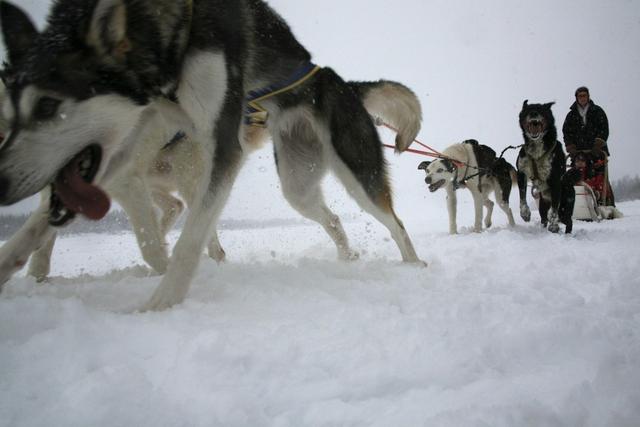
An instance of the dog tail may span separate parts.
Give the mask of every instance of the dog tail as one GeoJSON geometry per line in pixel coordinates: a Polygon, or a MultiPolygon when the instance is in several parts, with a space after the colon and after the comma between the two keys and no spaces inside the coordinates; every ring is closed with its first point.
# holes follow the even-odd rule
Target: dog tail
{"type": "Polygon", "coordinates": [[[509,176],[512,184],[517,184],[517,173],[514,167],[503,158],[497,158],[494,162],[491,168],[492,172],[497,176],[502,176],[504,177],[509,176]]]}
{"type": "Polygon", "coordinates": [[[510,174],[512,182],[513,185],[517,185],[518,182],[517,173],[515,169],[515,168],[512,167],[510,170],[510,174]]]}
{"type": "Polygon", "coordinates": [[[378,117],[398,129],[395,145],[398,152],[404,152],[415,139],[421,127],[422,115],[422,110],[420,102],[414,92],[403,84],[394,81],[380,80],[376,82],[348,82],[349,86],[354,90],[371,116],[378,117]]]}

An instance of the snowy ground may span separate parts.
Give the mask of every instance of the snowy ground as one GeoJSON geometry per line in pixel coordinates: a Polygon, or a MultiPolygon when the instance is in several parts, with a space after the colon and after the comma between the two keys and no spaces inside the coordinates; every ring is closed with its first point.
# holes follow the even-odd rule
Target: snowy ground
{"type": "MultiPolygon", "coordinates": [[[[443,194],[425,195],[425,213],[404,219],[421,257],[429,263],[429,269],[402,265],[393,242],[365,215],[356,215],[344,224],[355,247],[361,251],[361,260],[350,264],[337,262],[332,246],[319,227],[315,225],[224,231],[221,236],[230,261],[220,266],[205,258],[185,303],[162,313],[127,314],[127,310],[145,301],[159,281],[143,268],[131,235],[85,235],[61,239],[55,252],[52,282],[40,286],[22,274],[10,281],[0,299],[0,426],[417,426],[637,426],[640,419],[640,250],[640,202],[620,204],[626,218],[602,223],[577,223],[573,236],[551,235],[532,223],[506,229],[504,214],[495,211],[495,228],[477,235],[464,228],[459,236],[448,236],[443,194]]],[[[461,201],[459,226],[471,226],[470,200],[461,201]]]]}

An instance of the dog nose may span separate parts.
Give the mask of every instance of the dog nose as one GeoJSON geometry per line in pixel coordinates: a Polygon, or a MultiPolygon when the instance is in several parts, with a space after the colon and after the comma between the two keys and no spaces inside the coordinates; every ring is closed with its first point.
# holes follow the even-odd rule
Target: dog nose
{"type": "Polygon", "coordinates": [[[425,179],[426,184],[429,184],[429,186],[432,182],[432,178],[429,176],[428,175],[425,179]]]}

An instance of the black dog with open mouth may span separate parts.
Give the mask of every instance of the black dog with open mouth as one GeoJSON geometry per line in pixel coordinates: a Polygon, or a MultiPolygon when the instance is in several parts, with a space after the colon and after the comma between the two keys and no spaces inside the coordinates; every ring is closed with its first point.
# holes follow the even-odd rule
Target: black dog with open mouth
{"type": "Polygon", "coordinates": [[[570,179],[565,178],[566,162],[566,157],[561,143],[557,141],[557,132],[554,118],[551,108],[554,103],[540,104],[530,104],[525,100],[519,116],[519,123],[523,134],[524,142],[517,159],[518,183],[520,198],[520,214],[524,221],[530,221],[531,213],[526,200],[527,184],[530,180],[533,186],[532,195],[539,200],[539,209],[542,225],[546,227],[552,232],[559,232],[559,222],[566,224],[565,232],[569,234],[572,230],[572,215],[575,198],[575,192],[570,179]]]}

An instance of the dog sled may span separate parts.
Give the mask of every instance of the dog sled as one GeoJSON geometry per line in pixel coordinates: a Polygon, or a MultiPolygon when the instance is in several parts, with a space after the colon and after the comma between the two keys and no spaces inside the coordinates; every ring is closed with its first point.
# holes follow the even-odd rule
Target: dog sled
{"type": "Polygon", "coordinates": [[[591,186],[585,182],[580,182],[574,186],[575,194],[575,203],[572,218],[575,220],[590,221],[594,221],[598,222],[604,219],[612,219],[621,218],[623,215],[616,207],[611,205],[601,204],[597,194],[591,186]]]}
{"type": "Polygon", "coordinates": [[[600,159],[594,158],[587,152],[578,152],[569,160],[570,162],[567,166],[569,169],[568,173],[572,172],[576,174],[578,179],[574,186],[575,194],[575,203],[572,218],[576,220],[591,221],[600,221],[604,219],[613,219],[622,217],[621,212],[617,210],[614,204],[613,192],[608,177],[608,159],[606,155],[600,159]]]}

